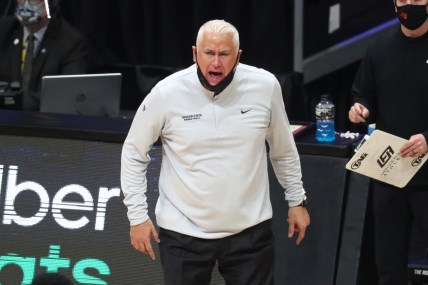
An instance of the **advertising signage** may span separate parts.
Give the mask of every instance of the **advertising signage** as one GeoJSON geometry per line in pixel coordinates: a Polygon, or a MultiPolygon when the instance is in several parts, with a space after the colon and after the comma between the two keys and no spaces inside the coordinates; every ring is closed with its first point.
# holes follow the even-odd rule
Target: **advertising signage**
{"type": "MultiPolygon", "coordinates": [[[[45,272],[59,272],[70,278],[76,284],[163,284],[162,275],[158,251],[156,261],[152,261],[146,256],[136,251],[130,244],[129,226],[120,186],[120,164],[121,144],[90,141],[0,135],[0,285],[30,284],[35,275],[45,272]]],[[[154,220],[154,208],[158,194],[158,178],[160,166],[161,147],[157,146],[150,152],[153,159],[148,172],[148,196],[150,208],[150,215],[154,220]]]]}

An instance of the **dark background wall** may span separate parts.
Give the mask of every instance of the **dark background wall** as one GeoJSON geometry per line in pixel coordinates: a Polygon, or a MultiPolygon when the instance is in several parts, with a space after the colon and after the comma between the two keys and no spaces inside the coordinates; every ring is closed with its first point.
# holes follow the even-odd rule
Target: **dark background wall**
{"type": "MultiPolygon", "coordinates": [[[[322,93],[330,93],[337,107],[338,115],[336,122],[338,130],[343,131],[349,128],[346,115],[350,103],[349,92],[353,77],[359,65],[358,61],[313,82],[303,85],[304,71],[296,73],[293,66],[295,37],[303,37],[303,57],[308,58],[388,20],[394,17],[392,0],[363,0],[355,1],[333,0],[304,0],[304,11],[302,20],[303,24],[303,35],[294,35],[294,0],[180,0],[137,0],[115,1],[87,0],[61,0],[61,13],[67,19],[87,37],[92,47],[90,73],[105,72],[120,72],[124,75],[123,80],[125,88],[123,92],[122,109],[136,109],[153,84],[172,72],[192,64],[191,46],[194,44],[197,31],[201,24],[210,19],[216,18],[228,20],[240,30],[242,54],[241,62],[264,68],[276,74],[282,83],[287,110],[292,120],[314,120],[313,107],[322,93]],[[328,32],[330,6],[340,3],[340,28],[332,33],[328,32]]],[[[0,15],[13,14],[15,0],[0,0],[0,15]],[[5,13],[8,2],[12,4],[5,13]]]]}
{"type": "MultiPolygon", "coordinates": [[[[334,0],[309,0],[305,2],[304,15],[305,15],[304,26],[304,38],[303,55],[304,59],[316,56],[327,50],[339,49],[355,37],[360,37],[369,30],[390,20],[395,18],[394,5],[392,0],[360,0],[356,1],[334,0]],[[328,32],[330,6],[340,3],[340,28],[331,33],[328,32]]],[[[304,85],[305,107],[307,111],[306,116],[308,120],[315,120],[314,111],[315,106],[322,94],[330,94],[336,106],[336,130],[343,132],[350,130],[362,132],[366,131],[366,126],[356,126],[350,123],[348,119],[348,110],[352,103],[352,99],[350,95],[350,90],[353,80],[362,59],[358,59],[353,62],[346,64],[341,68],[334,71],[304,85]]]]}
{"type": "MultiPolygon", "coordinates": [[[[86,0],[61,0],[62,15],[86,35],[96,50],[95,56],[101,64],[116,62],[138,64],[149,64],[180,67],[184,67],[191,63],[191,47],[194,43],[196,34],[200,25],[209,19],[218,18],[228,20],[237,27],[241,36],[241,47],[244,51],[242,61],[267,69],[273,72],[292,71],[293,43],[293,0],[206,0],[202,1],[196,0],[177,1],[173,0],[138,0],[116,1],[86,0]]],[[[368,29],[393,17],[392,1],[388,0],[361,0],[357,1],[323,0],[304,1],[304,57],[307,57],[368,29]],[[337,3],[341,4],[341,28],[329,35],[328,31],[329,7],[337,3]]],[[[16,0],[0,0],[0,14],[4,15],[7,4],[11,1],[7,14],[12,15],[16,0]]]]}
{"type": "Polygon", "coordinates": [[[304,24],[304,57],[306,58],[315,54],[332,46],[340,43],[350,38],[366,31],[394,17],[394,8],[392,0],[360,0],[356,1],[334,0],[306,0],[304,10],[305,19],[304,24]],[[328,32],[329,18],[329,8],[336,4],[340,4],[340,28],[331,33],[328,32]]]}

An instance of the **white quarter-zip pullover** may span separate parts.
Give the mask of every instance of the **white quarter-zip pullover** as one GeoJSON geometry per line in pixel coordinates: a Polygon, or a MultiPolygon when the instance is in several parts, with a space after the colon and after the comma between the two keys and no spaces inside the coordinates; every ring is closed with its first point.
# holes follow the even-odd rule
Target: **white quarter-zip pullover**
{"type": "Polygon", "coordinates": [[[266,140],[269,145],[269,156],[279,182],[285,189],[285,198],[291,207],[299,204],[305,197],[301,176],[300,161],[284,106],[280,85],[274,75],[264,70],[239,63],[233,81],[219,94],[215,96],[203,87],[198,79],[195,65],[171,75],[158,83],[146,97],[137,111],[122,150],[121,183],[125,204],[128,208],[128,216],[131,225],[136,225],[148,220],[146,194],[147,189],[146,172],[150,161],[149,152],[154,143],[161,137],[163,150],[162,163],[159,181],[159,198],[155,209],[157,223],[160,227],[195,237],[210,239],[220,238],[235,234],[272,217],[272,208],[269,195],[269,183],[266,144],[266,140]]]}

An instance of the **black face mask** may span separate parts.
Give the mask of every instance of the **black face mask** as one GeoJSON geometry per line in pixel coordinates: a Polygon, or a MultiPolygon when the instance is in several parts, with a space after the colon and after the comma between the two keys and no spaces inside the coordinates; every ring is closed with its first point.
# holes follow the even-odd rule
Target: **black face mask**
{"type": "MultiPolygon", "coordinates": [[[[235,64],[232,70],[231,71],[224,79],[214,86],[210,84],[203,74],[197,62],[196,61],[197,67],[197,73],[199,80],[204,87],[205,88],[210,91],[214,92],[214,96],[218,95],[220,93],[230,84],[233,79],[235,72],[237,64],[238,64],[239,56],[238,56],[236,60],[235,64]]],[[[197,56],[195,52],[195,59],[196,57],[197,56]]]]}
{"type": "Polygon", "coordinates": [[[400,21],[403,26],[410,30],[414,30],[420,27],[426,20],[428,15],[426,9],[427,5],[414,5],[408,4],[410,5],[405,5],[400,7],[396,7],[397,9],[397,15],[400,21]]]}

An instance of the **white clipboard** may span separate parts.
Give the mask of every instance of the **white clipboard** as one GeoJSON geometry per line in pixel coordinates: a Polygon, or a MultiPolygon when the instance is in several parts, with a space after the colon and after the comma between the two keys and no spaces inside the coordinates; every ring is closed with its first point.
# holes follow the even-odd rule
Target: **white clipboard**
{"type": "Polygon", "coordinates": [[[413,157],[408,157],[404,158],[400,156],[399,151],[401,147],[407,140],[379,130],[375,130],[366,141],[358,150],[346,165],[346,169],[395,186],[402,188],[407,185],[410,180],[428,159],[428,155],[425,154],[415,158],[413,157]]]}

